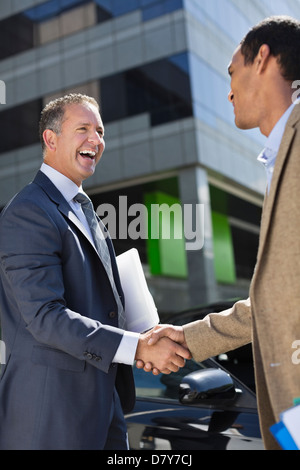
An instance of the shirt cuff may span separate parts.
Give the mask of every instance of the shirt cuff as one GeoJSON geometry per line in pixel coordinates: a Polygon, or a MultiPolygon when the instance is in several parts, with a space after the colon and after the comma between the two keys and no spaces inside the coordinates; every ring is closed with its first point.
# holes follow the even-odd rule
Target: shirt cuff
{"type": "Polygon", "coordinates": [[[140,334],[132,332],[125,331],[116,353],[112,362],[117,363],[121,363],[129,365],[133,365],[134,363],[137,346],[139,340],[140,334]]]}

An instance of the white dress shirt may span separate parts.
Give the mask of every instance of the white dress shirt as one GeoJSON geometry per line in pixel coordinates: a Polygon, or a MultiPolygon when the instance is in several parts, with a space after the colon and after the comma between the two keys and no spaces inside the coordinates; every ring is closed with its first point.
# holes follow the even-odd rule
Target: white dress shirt
{"type": "Polygon", "coordinates": [[[272,178],[277,155],[280,145],[285,129],[286,124],[294,107],[296,103],[293,103],[286,111],[275,125],[267,139],[265,147],[258,157],[257,160],[262,163],[265,167],[267,176],[267,187],[269,193],[272,178]]]}
{"type": "MultiPolygon", "coordinates": [[[[43,163],[40,169],[51,181],[61,193],[73,210],[86,229],[89,235],[91,243],[94,243],[90,229],[80,204],[72,199],[80,192],[84,193],[82,187],[78,188],[76,184],[64,175],[48,165],[43,163]]],[[[124,334],[117,351],[113,360],[114,363],[122,363],[130,365],[133,365],[138,341],[139,339],[139,334],[127,331],[124,331],[124,334]]]]}

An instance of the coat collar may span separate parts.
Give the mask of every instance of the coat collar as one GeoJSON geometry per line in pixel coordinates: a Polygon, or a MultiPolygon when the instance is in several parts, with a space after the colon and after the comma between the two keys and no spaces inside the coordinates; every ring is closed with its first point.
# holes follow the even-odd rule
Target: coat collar
{"type": "Polygon", "coordinates": [[[289,150],[292,144],[293,139],[296,132],[295,126],[300,121],[300,104],[295,106],[287,122],[276,159],[272,181],[269,194],[265,196],[265,199],[263,207],[263,213],[260,237],[260,244],[258,258],[259,258],[263,250],[267,236],[271,221],[277,193],[283,169],[289,158],[289,150]]]}
{"type": "Polygon", "coordinates": [[[84,226],[73,211],[71,207],[61,193],[46,175],[39,170],[33,182],[41,187],[41,188],[47,195],[57,206],[59,211],[73,223],[77,226],[77,227],[87,239],[91,244],[97,253],[95,248],[91,242],[88,234],[84,226]]]}

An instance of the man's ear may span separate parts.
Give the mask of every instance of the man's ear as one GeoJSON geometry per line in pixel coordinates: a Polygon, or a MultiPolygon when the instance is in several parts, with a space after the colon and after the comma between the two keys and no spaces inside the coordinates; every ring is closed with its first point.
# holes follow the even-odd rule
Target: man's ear
{"type": "Polygon", "coordinates": [[[270,48],[267,44],[263,44],[260,48],[255,60],[256,67],[257,71],[257,73],[261,73],[264,72],[267,66],[270,55],[271,55],[270,48]]]}
{"type": "Polygon", "coordinates": [[[49,129],[47,129],[43,132],[43,136],[44,142],[47,148],[52,151],[55,151],[56,149],[57,136],[55,132],[49,129]]]}

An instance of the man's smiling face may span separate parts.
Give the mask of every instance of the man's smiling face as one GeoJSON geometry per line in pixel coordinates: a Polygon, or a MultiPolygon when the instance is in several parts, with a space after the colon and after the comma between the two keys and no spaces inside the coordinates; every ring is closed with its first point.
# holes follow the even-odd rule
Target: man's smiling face
{"type": "Polygon", "coordinates": [[[66,176],[79,186],[87,178],[93,174],[105,148],[104,135],[104,127],[97,107],[90,103],[86,102],[80,104],[74,104],[66,106],[64,116],[59,134],[54,133],[54,151],[44,161],[66,176]]]}

